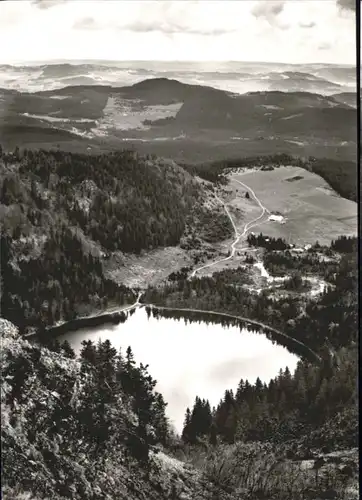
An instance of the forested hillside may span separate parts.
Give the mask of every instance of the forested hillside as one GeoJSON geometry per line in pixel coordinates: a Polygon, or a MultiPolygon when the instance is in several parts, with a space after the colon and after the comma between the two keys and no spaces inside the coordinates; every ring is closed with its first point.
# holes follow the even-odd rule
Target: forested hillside
{"type": "Polygon", "coordinates": [[[2,153],[0,157],[0,179],[2,232],[1,237],[1,314],[23,330],[26,326],[39,327],[53,324],[60,320],[69,320],[78,315],[104,309],[109,305],[126,304],[136,300],[132,291],[104,277],[102,261],[114,250],[137,253],[160,246],[177,245],[200,197],[200,187],[191,175],[173,163],[139,156],[130,151],[96,156],[71,154],[58,151],[21,151],[17,148],[13,153],[2,153]]]}
{"type": "Polygon", "coordinates": [[[294,377],[287,369],[267,385],[258,382],[253,386],[242,379],[235,393],[228,389],[217,409],[211,411],[208,402],[197,397],[192,411],[187,410],[182,443],[173,433],[165,416],[166,405],[161,395],[154,391],[155,382],[143,364],[136,366],[131,349],[117,353],[107,341],[96,345],[84,341],[78,361],[68,343],[54,345],[52,351],[24,341],[9,322],[0,319],[2,351],[1,363],[2,383],[1,399],[2,411],[2,494],[8,500],[23,499],[84,500],[90,498],[101,500],[116,498],[123,499],[236,500],[240,498],[280,500],[301,500],[312,498],[356,499],[356,457],[357,419],[355,375],[357,367],[356,346],[338,351],[333,359],[326,354],[321,366],[299,363],[294,377]],[[337,454],[328,456],[331,449],[337,454]],[[319,458],[321,449],[325,458],[319,458]]]}
{"type": "Polygon", "coordinates": [[[3,154],[1,160],[1,173],[2,181],[1,192],[3,203],[8,208],[4,210],[6,219],[5,227],[11,229],[17,238],[29,236],[34,226],[40,234],[40,227],[49,227],[63,223],[79,228],[88,236],[109,250],[121,250],[127,252],[139,252],[143,249],[176,244],[181,237],[185,224],[185,219],[196,199],[198,190],[190,175],[172,162],[152,160],[142,157],[131,151],[126,151],[103,155],[91,155],[72,154],[59,151],[38,151],[26,150],[20,153],[17,148],[13,154],[3,154]]]}
{"type": "MultiPolygon", "coordinates": [[[[109,302],[121,305],[133,302],[135,298],[133,292],[126,287],[118,285],[111,280],[104,277],[100,259],[84,250],[80,240],[68,227],[62,227],[57,230],[52,230],[41,251],[35,258],[28,257],[28,252],[20,253],[16,240],[14,241],[4,232],[1,236],[1,278],[2,282],[1,305],[2,315],[17,325],[22,332],[28,327],[34,327],[38,329],[56,323],[61,320],[67,321],[73,319],[81,312],[105,309],[109,302]]],[[[30,245],[35,241],[30,238],[30,245]]],[[[27,243],[26,239],[19,244],[27,243]]]]}

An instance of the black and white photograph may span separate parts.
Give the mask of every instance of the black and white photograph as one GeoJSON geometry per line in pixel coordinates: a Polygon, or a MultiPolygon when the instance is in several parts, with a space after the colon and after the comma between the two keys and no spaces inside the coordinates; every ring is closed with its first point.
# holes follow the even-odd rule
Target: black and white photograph
{"type": "Polygon", "coordinates": [[[0,238],[1,495],[4,500],[359,500],[359,374],[358,241],[360,83],[358,53],[360,2],[356,0],[13,0],[0,2],[0,238]]]}

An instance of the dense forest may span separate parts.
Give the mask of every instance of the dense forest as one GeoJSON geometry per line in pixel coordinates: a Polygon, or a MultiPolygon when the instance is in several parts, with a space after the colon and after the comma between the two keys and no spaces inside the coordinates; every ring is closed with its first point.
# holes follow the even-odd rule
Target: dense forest
{"type": "MultiPolygon", "coordinates": [[[[258,330],[300,356],[295,374],[286,367],[270,382],[240,380],[238,387],[228,388],[215,409],[199,393],[192,408],[187,408],[181,440],[174,434],[165,413],[167,406],[145,364],[136,365],[131,348],[118,352],[108,342],[84,342],[78,357],[69,345],[41,335],[42,345],[28,343],[7,321],[0,320],[2,348],[1,365],[2,445],[3,449],[2,476],[7,500],[31,498],[73,499],[226,500],[246,499],[301,500],[320,498],[350,499],[345,482],[355,473],[345,469],[335,474],[333,482],[318,483],[318,469],[310,481],[299,468],[292,486],[290,460],[316,457],[314,450],[324,451],[357,447],[357,393],[358,353],[357,238],[340,237],[327,246],[316,244],[300,253],[285,241],[260,234],[248,236],[248,243],[259,251],[266,269],[274,276],[291,276],[283,282],[283,295],[267,288],[259,293],[252,290],[252,257],[246,258],[244,267],[216,272],[211,277],[191,278],[189,266],[173,272],[161,286],[149,287],[142,298],[148,314],[194,321],[205,321],[242,327],[247,324],[227,314],[260,322],[271,327],[269,332],[261,326],[258,330]],[[328,285],[320,295],[309,296],[305,277],[317,277],[328,285]],[[186,468],[171,455],[181,454],[188,463],[186,468]],[[221,314],[200,314],[197,309],[221,314]],[[339,487],[347,496],[337,496],[339,487]]],[[[200,247],[226,237],[232,229],[225,213],[215,221],[203,205],[204,194],[194,175],[221,185],[230,169],[257,165],[267,169],[290,163],[318,173],[344,197],[356,200],[354,164],[277,155],[182,168],[172,163],[126,151],[95,156],[52,151],[19,151],[4,153],[0,146],[1,238],[1,316],[14,323],[22,335],[30,326],[44,333],[45,327],[108,308],[134,302],[136,292],[105,277],[102,263],[113,252],[140,253],[157,247],[180,244],[187,250],[200,247]]]]}
{"type": "MultiPolygon", "coordinates": [[[[330,246],[323,246],[315,244],[302,254],[293,254],[293,250],[289,245],[288,250],[282,251],[274,250],[273,245],[263,254],[263,262],[265,267],[272,276],[284,276],[289,273],[298,273],[301,275],[312,275],[322,277],[326,282],[330,282],[338,271],[339,261],[340,260],[336,254],[357,254],[357,237],[348,237],[342,236],[331,242],[330,246]]],[[[268,240],[273,242],[272,237],[268,240]]],[[[265,247],[263,242],[261,246],[265,247]]]]}
{"type": "Polygon", "coordinates": [[[39,151],[25,150],[20,152],[18,148],[12,153],[2,153],[2,176],[1,195],[2,203],[7,207],[12,208],[12,218],[7,214],[6,227],[18,238],[29,235],[32,226],[50,225],[59,221],[78,228],[103,247],[111,251],[137,252],[159,246],[173,245],[178,243],[185,227],[185,221],[199,194],[198,186],[189,174],[172,162],[150,160],[131,151],[125,151],[100,155],[72,154],[59,151],[39,151]],[[11,225],[17,220],[16,228],[11,225]]]}
{"type": "Polygon", "coordinates": [[[247,241],[250,246],[267,248],[265,249],[270,250],[277,250],[282,251],[291,247],[286,241],[281,238],[275,238],[264,236],[261,232],[259,235],[255,235],[251,232],[247,237],[247,241]]]}
{"type": "Polygon", "coordinates": [[[325,351],[322,364],[316,365],[300,362],[294,375],[286,369],[266,385],[257,380],[254,385],[241,380],[235,392],[227,390],[217,408],[211,409],[208,401],[196,397],[194,408],[186,410],[185,424],[181,441],[173,432],[165,415],[166,403],[155,389],[156,382],[148,372],[147,366],[135,364],[131,348],[118,352],[107,341],[95,343],[84,341],[78,359],[69,344],[55,342],[50,350],[22,339],[6,321],[0,320],[2,347],[1,367],[3,384],[1,393],[2,421],[2,494],[8,500],[35,498],[105,500],[109,498],[162,500],[237,500],[243,492],[242,499],[301,500],[308,498],[335,498],[347,500],[350,488],[355,482],[356,467],[354,456],[339,457],[335,464],[318,458],[318,450],[329,453],[332,442],[334,450],[356,446],[357,424],[356,392],[357,346],[341,349],[332,357],[325,351]],[[309,473],[298,464],[301,459],[312,459],[314,466],[309,473]]]}

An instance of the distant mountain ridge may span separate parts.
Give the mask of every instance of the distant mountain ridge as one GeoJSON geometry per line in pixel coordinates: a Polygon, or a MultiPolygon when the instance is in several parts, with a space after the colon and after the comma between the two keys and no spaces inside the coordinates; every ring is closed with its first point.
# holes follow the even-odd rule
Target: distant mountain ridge
{"type": "MultiPolygon", "coordinates": [[[[24,140],[28,147],[43,145],[50,142],[56,144],[56,133],[58,129],[61,141],[82,143],[81,148],[96,147],[122,148],[122,142],[127,141],[127,147],[145,148],[146,143],[150,148],[141,150],[179,160],[178,153],[182,153],[182,160],[191,159],[190,152],[198,144],[210,151],[215,145],[226,146],[240,155],[246,146],[249,154],[282,152],[298,154],[304,149],[303,156],[334,157],[337,153],[343,160],[350,160],[356,137],[357,116],[353,103],[353,93],[340,93],[330,96],[311,92],[253,91],[242,94],[218,89],[204,85],[187,84],[174,79],[161,77],[145,79],[132,85],[117,87],[106,85],[75,85],[57,89],[26,93],[7,89],[0,89],[0,114],[3,118],[0,128],[0,142],[11,147],[24,140]]],[[[200,159],[213,159],[201,153],[200,159]]]]}
{"type": "Polygon", "coordinates": [[[142,80],[145,76],[153,78],[162,77],[177,79],[190,84],[204,84],[225,90],[230,90],[242,93],[252,90],[308,90],[325,94],[330,94],[338,90],[342,92],[347,91],[351,83],[356,81],[356,69],[351,66],[323,64],[298,64],[229,62],[147,61],[58,61],[34,63],[29,63],[25,65],[0,65],[0,87],[15,88],[22,91],[34,91],[60,88],[66,85],[76,85],[88,83],[93,85],[106,84],[115,87],[132,84],[142,80]]]}

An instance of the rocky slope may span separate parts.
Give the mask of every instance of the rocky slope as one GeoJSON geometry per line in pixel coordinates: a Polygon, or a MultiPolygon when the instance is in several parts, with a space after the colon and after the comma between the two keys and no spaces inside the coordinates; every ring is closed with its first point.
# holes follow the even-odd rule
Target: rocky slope
{"type": "MultiPolygon", "coordinates": [[[[117,444],[114,440],[96,454],[89,453],[87,440],[82,436],[76,423],[76,415],[83,398],[86,382],[81,376],[82,366],[80,362],[42,347],[31,344],[20,337],[16,326],[0,318],[0,330],[2,351],[1,362],[2,485],[3,498],[7,500],[48,498],[53,500],[70,499],[85,499],[110,500],[115,498],[129,500],[182,498],[186,500],[203,499],[206,491],[197,472],[191,467],[154,447],[150,452],[148,464],[142,464],[130,457],[125,438],[117,444]],[[72,387],[68,395],[66,387],[72,387]]],[[[132,397],[122,392],[121,399],[122,431],[131,431],[138,417],[132,409],[132,397]]],[[[119,428],[113,432],[120,432],[119,428]]]]}
{"type": "MultiPolygon", "coordinates": [[[[93,433],[87,435],[82,427],[82,410],[85,401],[93,410],[94,394],[89,385],[92,373],[82,361],[73,359],[67,351],[55,352],[28,342],[20,336],[16,327],[5,319],[0,319],[1,352],[2,495],[5,500],[89,500],[176,500],[234,500],[245,499],[256,500],[262,498],[284,500],[319,499],[352,500],[358,498],[357,467],[358,449],[312,453],[303,446],[280,448],[267,444],[254,443],[211,446],[204,442],[195,447],[182,446],[171,433],[165,446],[154,441],[149,448],[147,461],[135,458],[134,451],[139,437],[137,423],[141,417],[134,410],[134,396],[125,391],[117,393],[118,403],[114,403],[100,415],[118,419],[106,444],[93,446],[98,426],[97,412],[93,412],[93,433]]],[[[151,425],[148,429],[148,436],[157,434],[157,429],[151,425]]]]}

